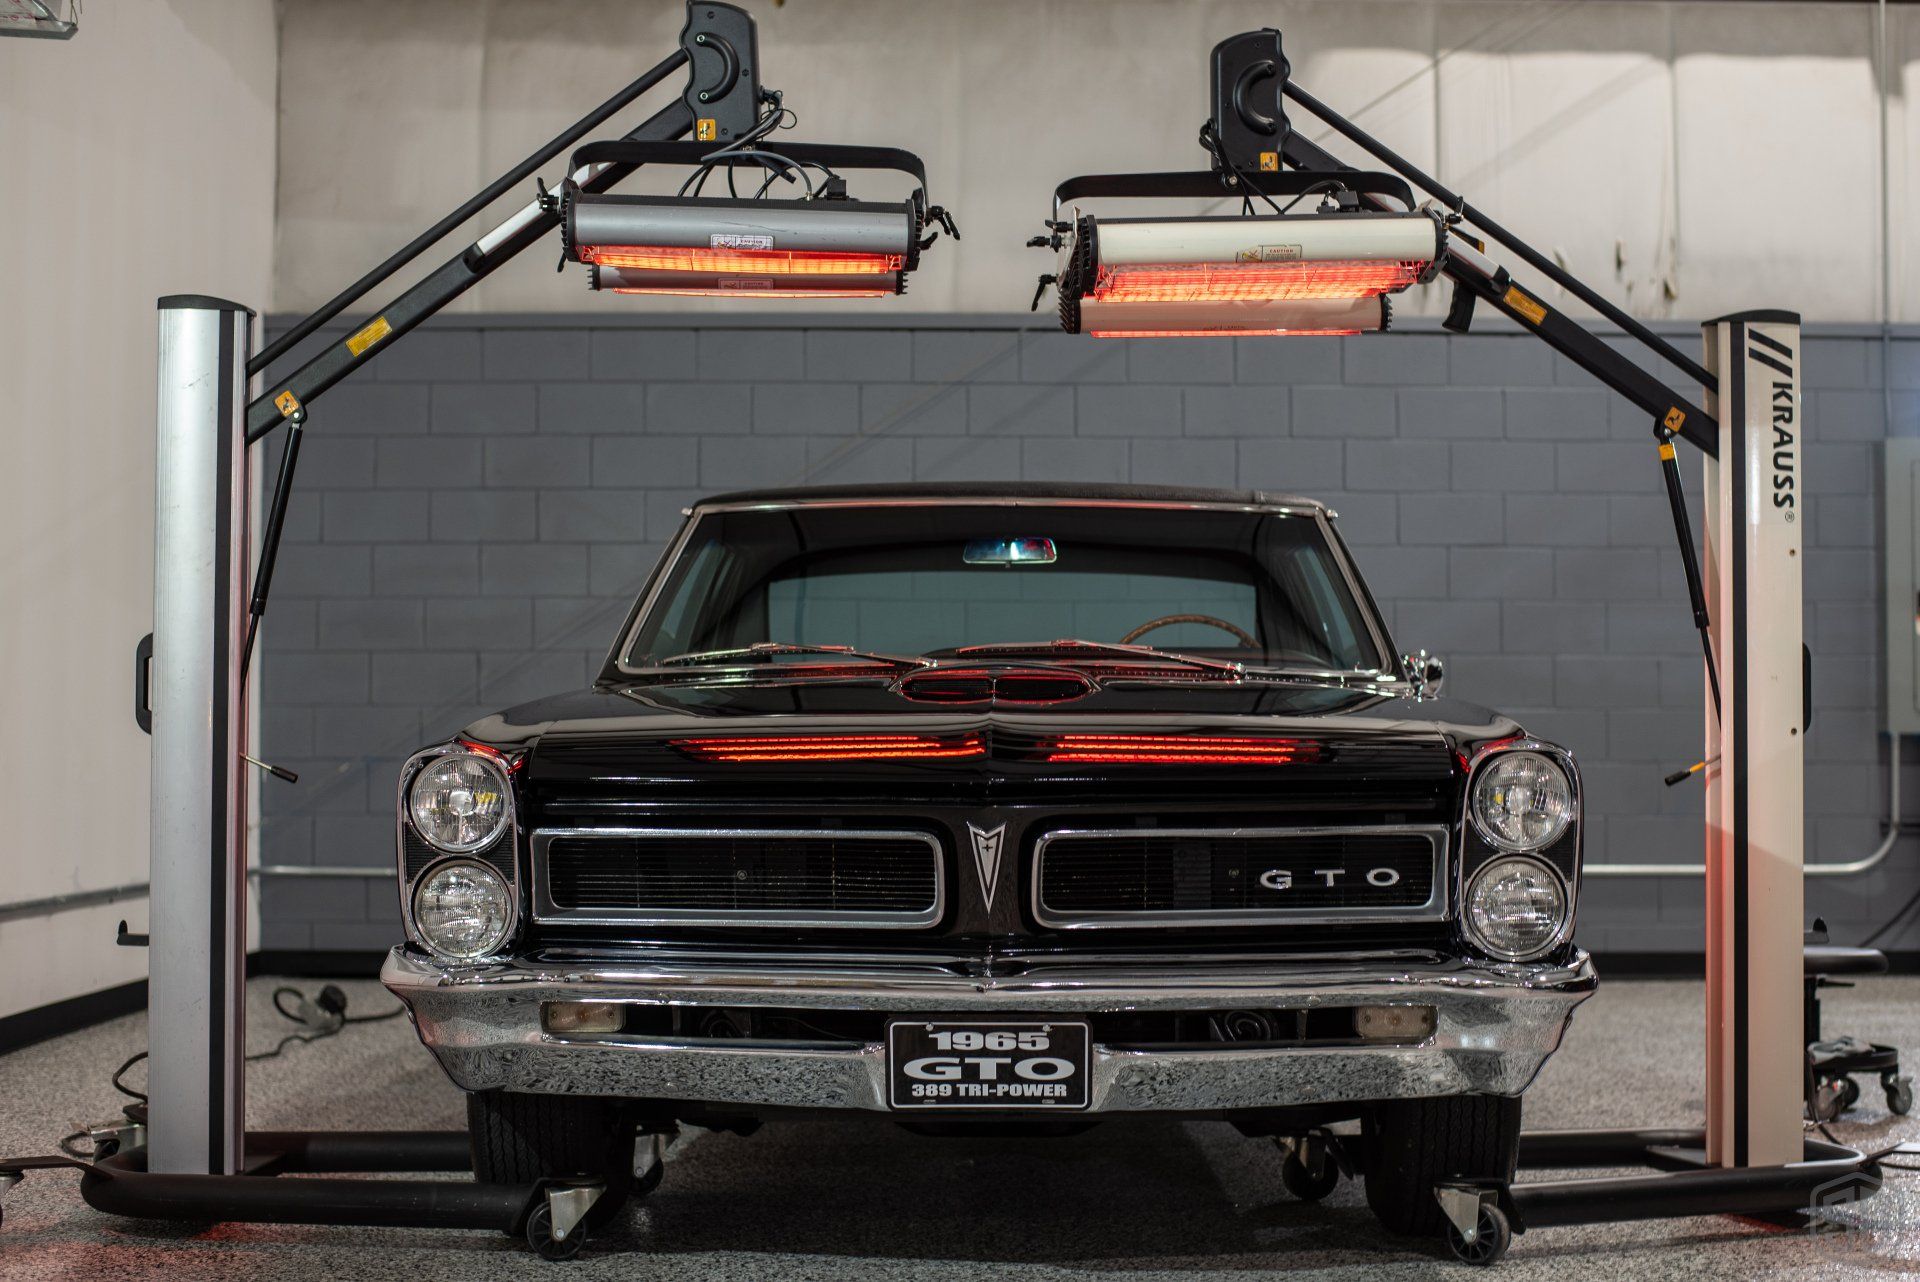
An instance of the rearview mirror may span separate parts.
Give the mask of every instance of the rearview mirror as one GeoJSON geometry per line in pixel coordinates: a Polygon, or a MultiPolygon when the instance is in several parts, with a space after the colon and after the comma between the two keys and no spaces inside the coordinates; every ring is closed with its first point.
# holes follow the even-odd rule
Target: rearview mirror
{"type": "Polygon", "coordinates": [[[1018,537],[1014,538],[971,540],[964,546],[963,561],[970,565],[1026,565],[1053,564],[1058,558],[1057,546],[1050,537],[1018,537]]]}

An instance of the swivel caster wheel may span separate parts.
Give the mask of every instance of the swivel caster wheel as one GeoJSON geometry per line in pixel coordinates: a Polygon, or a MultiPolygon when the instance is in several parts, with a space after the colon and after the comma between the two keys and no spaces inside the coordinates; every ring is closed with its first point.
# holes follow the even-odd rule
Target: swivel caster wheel
{"type": "Polygon", "coordinates": [[[1838,1082],[1828,1079],[1817,1084],[1808,1103],[1809,1114],[1816,1122],[1826,1122],[1834,1120],[1842,1110],[1844,1091],[1838,1082]]]}
{"type": "Polygon", "coordinates": [[[1470,1243],[1455,1225],[1449,1224],[1447,1230],[1448,1245],[1456,1259],[1463,1263],[1478,1267],[1490,1266],[1503,1258],[1511,1245],[1512,1233],[1508,1218],[1498,1206],[1488,1201],[1480,1207],[1474,1238],[1470,1243]]]}
{"type": "Polygon", "coordinates": [[[1842,1095],[1840,1105],[1842,1112],[1852,1108],[1858,1103],[1861,1093],[1861,1089],[1859,1083],[1849,1076],[1841,1079],[1842,1095]]]}
{"type": "Polygon", "coordinates": [[[1910,1112],[1914,1101],[1914,1090],[1912,1078],[1889,1073],[1882,1076],[1882,1082],[1889,1110],[1896,1115],[1905,1115],[1910,1112]]]}
{"type": "Polygon", "coordinates": [[[1283,1162],[1281,1174],[1283,1185],[1292,1196],[1302,1201],[1313,1202],[1324,1199],[1337,1187],[1340,1177],[1338,1166],[1328,1154],[1322,1153],[1317,1171],[1301,1159],[1297,1152],[1289,1152],[1283,1162]]]}
{"type": "Polygon", "coordinates": [[[564,1261],[575,1258],[584,1246],[588,1235],[584,1225],[576,1225],[563,1239],[555,1237],[552,1210],[549,1204],[542,1202],[529,1216],[525,1231],[525,1237],[530,1247],[542,1258],[551,1261],[564,1261]]]}

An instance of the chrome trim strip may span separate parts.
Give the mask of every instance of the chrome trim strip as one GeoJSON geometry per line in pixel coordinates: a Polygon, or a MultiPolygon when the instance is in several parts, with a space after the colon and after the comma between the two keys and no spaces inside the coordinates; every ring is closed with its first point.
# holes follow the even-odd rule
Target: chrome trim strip
{"type": "Polygon", "coordinates": [[[1030,908],[1037,923],[1048,928],[1068,930],[1247,925],[1251,924],[1382,923],[1444,920],[1448,917],[1450,880],[1447,875],[1448,829],[1443,825],[1358,825],[1285,828],[1193,828],[1055,829],[1042,834],[1035,842],[1031,865],[1030,908]],[[1046,849],[1057,840],[1140,837],[1249,838],[1408,833],[1424,835],[1432,846],[1431,894],[1422,905],[1389,910],[1363,908],[1186,910],[1157,912],[1106,912],[1063,915],[1048,911],[1041,899],[1046,849]]]}
{"type": "Polygon", "coordinates": [[[1398,682],[1399,676],[1392,639],[1378,611],[1378,606],[1353,560],[1344,540],[1337,532],[1333,523],[1334,512],[1323,507],[1316,516],[1316,522],[1335,562],[1339,566],[1352,601],[1364,620],[1376,650],[1379,667],[1371,671],[1379,673],[1384,683],[1398,682]]]}
{"type": "Polygon", "coordinates": [[[860,928],[881,929],[924,929],[939,923],[946,911],[946,871],[942,842],[933,834],[911,830],[840,830],[763,828],[572,827],[536,829],[530,839],[533,876],[533,921],[540,923],[591,925],[860,928]],[[570,909],[559,906],[552,898],[547,853],[552,840],[563,837],[648,839],[699,838],[791,838],[805,840],[913,840],[924,844],[932,858],[934,874],[933,901],[928,908],[910,913],[864,911],[824,912],[812,909],[762,910],[747,914],[698,909],[638,908],[632,909],[570,909]]]}

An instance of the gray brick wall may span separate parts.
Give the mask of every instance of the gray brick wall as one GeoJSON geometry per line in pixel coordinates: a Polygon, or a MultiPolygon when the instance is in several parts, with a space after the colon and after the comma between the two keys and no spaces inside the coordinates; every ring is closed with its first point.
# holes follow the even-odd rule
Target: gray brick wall
{"type": "MultiPolygon", "coordinates": [[[[1702,693],[1697,649],[1646,423],[1537,340],[1507,331],[1457,338],[1433,330],[1359,339],[1100,342],[1017,328],[730,328],[468,317],[416,333],[316,404],[265,640],[264,750],[302,773],[299,786],[264,785],[263,846],[269,863],[388,864],[395,769],[407,752],[494,708],[586,681],[687,502],[702,491],[805,482],[1018,478],[1185,482],[1297,490],[1330,500],[1403,646],[1445,655],[1453,692],[1501,707],[1580,754],[1589,795],[1589,860],[1697,862],[1701,849],[1700,790],[1659,783],[1697,750],[1702,693]]],[[[1816,656],[1816,721],[1809,738],[1808,825],[1815,858],[1854,858],[1879,842],[1887,748],[1879,732],[1878,448],[1885,434],[1881,341],[1862,332],[1809,330],[1807,632],[1816,656]]],[[[262,889],[263,945],[276,949],[386,946],[399,934],[391,882],[268,879],[262,889]]],[[[1590,880],[1581,938],[1612,951],[1698,949],[1703,905],[1699,880],[1590,880]]],[[[1904,842],[1877,874],[1809,883],[1809,904],[1852,940],[1920,885],[1920,851],[1904,842]]],[[[1893,348],[1896,432],[1920,433],[1920,338],[1902,337],[1893,348]]],[[[1912,928],[1894,946],[1920,946],[1912,928]]]]}

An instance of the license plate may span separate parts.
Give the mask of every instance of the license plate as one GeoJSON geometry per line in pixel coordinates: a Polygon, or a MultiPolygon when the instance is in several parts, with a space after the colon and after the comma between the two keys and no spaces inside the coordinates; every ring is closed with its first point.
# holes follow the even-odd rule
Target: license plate
{"type": "Polygon", "coordinates": [[[1074,1110],[1088,1107],[1089,1033],[1087,1023],[1067,1021],[997,1022],[901,1021],[888,1024],[890,1103],[894,1109],[1015,1109],[1074,1110]]]}

